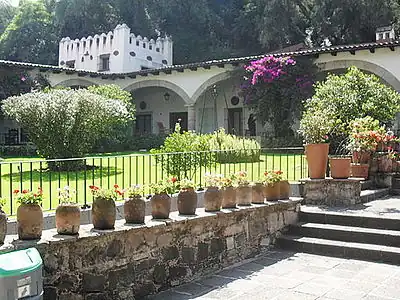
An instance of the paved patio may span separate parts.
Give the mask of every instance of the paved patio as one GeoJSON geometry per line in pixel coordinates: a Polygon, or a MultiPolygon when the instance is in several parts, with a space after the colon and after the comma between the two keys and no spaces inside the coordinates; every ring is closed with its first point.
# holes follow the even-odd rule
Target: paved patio
{"type": "Polygon", "coordinates": [[[276,251],[257,259],[223,271],[215,275],[173,289],[150,298],[154,300],[187,300],[191,299],[204,300],[226,299],[233,300],[245,299],[252,300],[264,299],[285,300],[327,300],[331,299],[344,300],[387,300],[400,299],[400,266],[391,265],[328,257],[309,254],[280,251],[276,251]]]}

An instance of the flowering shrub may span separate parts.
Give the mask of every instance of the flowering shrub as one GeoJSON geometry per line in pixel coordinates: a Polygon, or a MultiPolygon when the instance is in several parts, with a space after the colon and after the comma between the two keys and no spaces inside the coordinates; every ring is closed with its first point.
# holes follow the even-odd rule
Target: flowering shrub
{"type": "Polygon", "coordinates": [[[165,179],[158,182],[154,184],[151,184],[150,187],[151,191],[155,194],[173,194],[177,189],[177,185],[178,180],[176,177],[172,177],[172,178],[165,179]]]}
{"type": "Polygon", "coordinates": [[[76,194],[76,191],[68,186],[66,186],[62,189],[58,189],[59,195],[58,197],[60,205],[61,204],[69,204],[74,202],[73,200],[76,194]]]}
{"type": "Polygon", "coordinates": [[[14,193],[17,197],[17,203],[18,203],[22,205],[41,205],[43,200],[43,192],[41,188],[39,187],[36,192],[35,192],[25,189],[21,191],[17,189],[13,191],[15,192],[14,193]]]}
{"type": "Polygon", "coordinates": [[[141,197],[144,193],[144,187],[140,185],[133,185],[124,191],[124,195],[127,195],[128,198],[133,199],[139,197],[141,197]]]}
{"type": "Polygon", "coordinates": [[[316,144],[325,143],[329,142],[329,135],[333,130],[335,125],[334,121],[330,118],[328,113],[322,110],[314,110],[312,107],[304,112],[303,116],[300,122],[300,128],[298,132],[302,135],[305,144],[316,144]]]}
{"type": "Polygon", "coordinates": [[[221,179],[221,186],[224,187],[233,187],[237,185],[236,179],[234,175],[233,174],[228,176],[223,176],[221,179]]]}
{"type": "Polygon", "coordinates": [[[241,186],[249,185],[250,183],[249,178],[248,180],[248,175],[246,171],[239,171],[234,174],[234,179],[240,187],[241,186]]]}
{"type": "Polygon", "coordinates": [[[113,188],[114,189],[107,189],[98,187],[93,185],[89,187],[94,198],[94,201],[98,200],[102,199],[100,200],[116,201],[119,197],[123,197],[125,191],[121,190],[121,189],[116,183],[113,188]]]}
{"type": "Polygon", "coordinates": [[[180,180],[178,184],[179,189],[183,190],[188,189],[195,189],[196,187],[196,183],[195,185],[194,181],[193,181],[185,178],[181,180],[180,180]]]}
{"type": "Polygon", "coordinates": [[[283,172],[279,170],[277,171],[266,171],[264,174],[264,183],[268,185],[268,184],[272,184],[277,183],[283,180],[283,172]]]}
{"type": "Polygon", "coordinates": [[[382,141],[385,136],[385,132],[383,127],[379,126],[379,121],[375,120],[370,117],[366,117],[364,118],[358,118],[351,122],[349,127],[351,131],[349,139],[349,149],[353,151],[372,151],[376,150],[378,143],[382,141]]]}
{"type": "Polygon", "coordinates": [[[205,185],[208,187],[221,187],[223,177],[224,176],[220,174],[216,174],[206,173],[205,176],[205,185]]]}

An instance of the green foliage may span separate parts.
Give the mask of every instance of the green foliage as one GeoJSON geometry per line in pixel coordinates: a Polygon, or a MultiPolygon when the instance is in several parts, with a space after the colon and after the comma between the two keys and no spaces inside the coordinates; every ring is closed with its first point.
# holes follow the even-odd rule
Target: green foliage
{"type": "Polygon", "coordinates": [[[303,136],[304,144],[315,144],[324,143],[328,142],[328,136],[333,132],[335,125],[334,119],[332,117],[329,113],[329,111],[323,108],[319,109],[315,109],[314,107],[308,105],[309,102],[307,102],[306,109],[304,113],[300,122],[300,126],[299,133],[303,136]]]}
{"type": "Polygon", "coordinates": [[[134,186],[130,186],[125,192],[125,193],[129,199],[135,199],[141,197],[144,193],[144,187],[140,185],[132,185],[134,186]]]}
{"type": "Polygon", "coordinates": [[[150,185],[150,189],[152,192],[153,193],[157,195],[164,194],[170,194],[170,195],[176,192],[177,191],[177,187],[176,182],[177,184],[177,178],[173,177],[174,178],[169,178],[161,180],[159,182],[150,185]]]}
{"type": "Polygon", "coordinates": [[[3,157],[23,157],[36,156],[37,154],[37,150],[36,146],[30,143],[29,144],[23,145],[17,145],[13,146],[1,145],[0,148],[0,156],[3,157]]]}
{"type": "Polygon", "coordinates": [[[84,89],[78,90],[53,90],[47,93],[41,92],[35,92],[15,97],[12,97],[5,100],[2,106],[3,111],[10,117],[16,120],[27,132],[30,140],[37,146],[39,155],[47,159],[58,158],[62,158],[81,157],[90,152],[95,142],[103,137],[107,137],[110,133],[110,129],[117,124],[127,122],[131,116],[128,110],[126,103],[118,100],[111,100],[99,95],[94,94],[84,89]]]}
{"type": "Polygon", "coordinates": [[[2,209],[6,204],[6,199],[4,198],[0,198],[0,211],[3,212],[2,209]]]}
{"type": "MultiPolygon", "coordinates": [[[[369,116],[377,120],[382,124],[389,124],[394,120],[396,112],[400,109],[400,96],[396,91],[380,82],[379,78],[374,75],[364,73],[355,67],[350,67],[345,75],[329,75],[326,81],[317,83],[314,96],[307,101],[306,108],[308,112],[313,113],[324,114],[327,121],[333,120],[335,124],[334,133],[339,134],[348,134],[350,122],[355,119],[369,116]]],[[[312,114],[306,113],[305,118],[312,118],[312,114]]],[[[324,118],[321,114],[320,118],[324,118]]]]}
{"type": "Polygon", "coordinates": [[[74,199],[76,194],[76,190],[73,189],[68,186],[65,186],[65,187],[61,189],[62,188],[58,189],[59,194],[58,197],[58,199],[60,204],[70,204],[74,203],[74,199]]]}
{"type": "Polygon", "coordinates": [[[114,189],[108,189],[102,188],[95,186],[89,186],[90,189],[93,196],[93,200],[94,202],[97,200],[116,201],[120,196],[121,198],[124,194],[123,192],[117,184],[115,184],[113,188],[114,189]]]}
{"type": "Polygon", "coordinates": [[[39,187],[36,192],[35,192],[28,190],[21,190],[23,191],[18,190],[14,190],[14,193],[16,196],[17,203],[23,205],[41,205],[43,201],[43,192],[41,188],[39,187]]]}

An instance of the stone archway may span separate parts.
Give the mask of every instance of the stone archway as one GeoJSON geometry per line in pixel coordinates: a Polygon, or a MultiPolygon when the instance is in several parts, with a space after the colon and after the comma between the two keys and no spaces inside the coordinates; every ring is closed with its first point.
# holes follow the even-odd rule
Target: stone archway
{"type": "Polygon", "coordinates": [[[333,60],[335,61],[321,62],[317,63],[318,68],[319,66],[320,71],[331,71],[341,69],[346,69],[352,66],[354,66],[360,69],[374,74],[381,78],[383,81],[397,91],[400,92],[400,81],[390,72],[386,69],[376,64],[370,62],[358,60],[333,60]]]}
{"type": "Polygon", "coordinates": [[[66,80],[56,84],[55,87],[61,87],[59,86],[68,87],[75,87],[73,86],[82,87],[87,87],[95,85],[97,85],[97,84],[88,80],[84,79],[70,79],[66,80]]]}
{"type": "Polygon", "coordinates": [[[168,90],[170,90],[177,94],[187,105],[189,105],[193,102],[190,99],[190,98],[186,92],[180,87],[175,84],[168,81],[162,80],[144,80],[146,81],[142,81],[136,82],[124,88],[124,90],[131,92],[133,92],[139,89],[146,88],[156,87],[157,88],[164,88],[168,90]]]}
{"type": "Polygon", "coordinates": [[[201,85],[196,91],[193,95],[192,99],[192,103],[195,104],[202,94],[206,91],[211,87],[219,82],[232,78],[232,73],[227,71],[216,75],[210,78],[201,85]]]}

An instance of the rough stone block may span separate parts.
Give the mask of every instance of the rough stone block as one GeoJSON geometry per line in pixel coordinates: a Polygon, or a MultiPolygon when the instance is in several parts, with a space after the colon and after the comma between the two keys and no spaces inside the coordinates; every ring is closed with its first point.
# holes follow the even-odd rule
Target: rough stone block
{"type": "Polygon", "coordinates": [[[162,253],[165,261],[174,260],[178,258],[179,258],[179,252],[177,247],[173,246],[174,247],[170,247],[163,249],[162,253]]]}
{"type": "Polygon", "coordinates": [[[99,275],[87,273],[83,273],[83,282],[82,280],[83,287],[83,291],[86,292],[100,292],[104,291],[104,287],[106,282],[105,276],[103,275],[99,275]]]}
{"type": "Polygon", "coordinates": [[[226,241],[227,249],[228,251],[234,249],[235,247],[235,241],[233,237],[228,237],[227,239],[226,237],[226,241]]]}
{"type": "Polygon", "coordinates": [[[190,265],[195,264],[195,250],[193,248],[185,247],[182,250],[182,259],[184,263],[190,265]]]}
{"type": "Polygon", "coordinates": [[[198,245],[198,249],[197,258],[198,261],[202,261],[207,259],[209,255],[209,244],[200,242],[198,245]]]}

